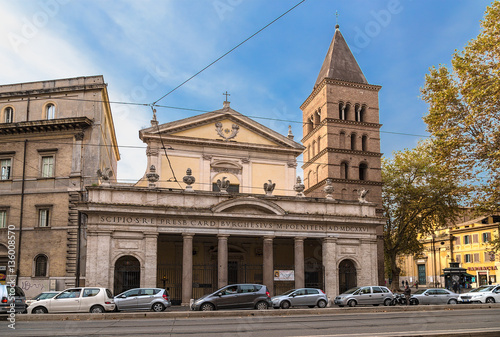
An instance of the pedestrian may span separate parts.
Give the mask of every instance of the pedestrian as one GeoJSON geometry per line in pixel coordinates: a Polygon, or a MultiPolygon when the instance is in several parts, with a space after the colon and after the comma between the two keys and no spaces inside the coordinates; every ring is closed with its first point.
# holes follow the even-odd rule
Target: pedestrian
{"type": "Polygon", "coordinates": [[[489,285],[492,285],[492,280],[490,278],[489,283],[489,285]]]}
{"type": "Polygon", "coordinates": [[[456,293],[458,293],[458,287],[459,287],[457,282],[454,282],[453,285],[453,291],[456,293]]]}
{"type": "Polygon", "coordinates": [[[403,279],[402,282],[402,286],[404,289],[405,284],[403,279]]]}
{"type": "Polygon", "coordinates": [[[407,283],[404,290],[404,295],[406,299],[406,305],[409,305],[410,301],[411,294],[411,290],[408,285],[407,283]]]}
{"type": "Polygon", "coordinates": [[[416,280],[415,283],[415,288],[418,289],[418,280],[416,280]]]}
{"type": "Polygon", "coordinates": [[[410,286],[409,285],[408,280],[406,280],[406,287],[410,286]]]}

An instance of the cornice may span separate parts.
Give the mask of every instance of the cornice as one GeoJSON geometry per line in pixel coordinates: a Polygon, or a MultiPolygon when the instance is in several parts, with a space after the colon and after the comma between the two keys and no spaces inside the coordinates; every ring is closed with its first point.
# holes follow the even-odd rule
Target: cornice
{"type": "Polygon", "coordinates": [[[310,187],[304,191],[302,192],[305,194],[309,193],[324,185],[326,183],[326,179],[331,179],[333,184],[338,183],[342,183],[354,185],[364,185],[377,186],[381,186],[384,184],[381,182],[370,181],[364,180],[352,180],[346,179],[330,178],[326,178],[321,181],[310,187]]]}
{"type": "Polygon", "coordinates": [[[86,117],[76,117],[72,118],[64,118],[48,120],[42,120],[12,123],[4,123],[0,124],[0,135],[8,135],[29,133],[42,132],[55,132],[69,130],[80,130],[89,127],[93,124],[93,121],[86,117]]]}
{"type": "Polygon", "coordinates": [[[302,111],[314,98],[321,90],[326,84],[331,84],[348,87],[356,88],[365,90],[374,91],[378,92],[382,87],[378,85],[365,84],[361,83],[352,82],[344,81],[336,79],[328,78],[324,78],[322,82],[316,87],[305,101],[300,107],[302,111]]]}
{"type": "MultiPolygon", "coordinates": [[[[272,146],[238,142],[234,141],[212,140],[198,138],[194,138],[180,137],[168,135],[166,137],[165,135],[161,137],[163,142],[167,142],[171,145],[177,144],[201,146],[204,147],[231,148],[248,151],[249,150],[256,150],[264,152],[271,152],[292,153],[297,156],[301,154],[305,148],[281,147],[272,146]]],[[[159,135],[149,135],[148,138],[151,139],[160,139],[159,135]]]]}
{"type": "MultiPolygon", "coordinates": [[[[343,149],[329,148],[325,148],[312,158],[301,166],[303,169],[307,168],[309,165],[314,164],[316,160],[326,153],[335,153],[350,154],[358,156],[380,157],[382,157],[382,153],[369,152],[365,151],[353,150],[343,149]]],[[[323,163],[320,164],[323,165],[323,163]]]]}
{"type": "Polygon", "coordinates": [[[375,129],[380,129],[382,125],[382,124],[375,123],[361,122],[349,120],[344,120],[332,118],[326,118],[321,121],[321,123],[317,126],[308,134],[301,140],[302,142],[303,143],[313,136],[317,130],[318,130],[323,126],[329,124],[349,125],[352,126],[360,126],[367,127],[375,129]]]}

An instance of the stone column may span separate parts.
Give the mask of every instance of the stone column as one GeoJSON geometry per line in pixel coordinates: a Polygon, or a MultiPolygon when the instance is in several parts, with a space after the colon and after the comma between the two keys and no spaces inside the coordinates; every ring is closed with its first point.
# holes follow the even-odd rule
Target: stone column
{"type": "Polygon", "coordinates": [[[144,270],[144,277],[142,277],[143,283],[142,287],[157,287],[157,243],[158,233],[145,233],[144,245],[145,253],[145,262],[143,270],[144,270]]]}
{"type": "Polygon", "coordinates": [[[273,236],[265,236],[263,242],[263,284],[267,287],[272,297],[273,296],[274,290],[274,270],[273,247],[273,236]]]}
{"type": "Polygon", "coordinates": [[[322,252],[323,265],[324,269],[325,288],[324,290],[331,302],[338,294],[338,269],[336,261],[337,238],[329,237],[323,239],[322,252]]]}
{"type": "Polygon", "coordinates": [[[182,279],[182,300],[181,305],[188,306],[192,297],[192,283],[193,275],[192,277],[193,254],[193,238],[194,234],[183,234],[183,256],[182,279]]]}
{"type": "Polygon", "coordinates": [[[218,235],[218,289],[228,284],[228,239],[229,235],[218,235]]]}
{"type": "Polygon", "coordinates": [[[296,237],[294,247],[294,257],[295,271],[294,273],[295,277],[295,288],[303,288],[305,285],[304,261],[304,237],[296,237]]]}

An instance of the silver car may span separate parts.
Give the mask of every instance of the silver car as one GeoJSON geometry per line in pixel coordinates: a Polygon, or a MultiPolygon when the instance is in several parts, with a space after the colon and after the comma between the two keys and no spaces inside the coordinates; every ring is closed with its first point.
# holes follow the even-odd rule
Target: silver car
{"type": "Polygon", "coordinates": [[[335,298],[334,303],[340,307],[347,305],[351,307],[358,305],[378,305],[383,304],[386,306],[390,306],[393,298],[393,294],[387,287],[381,286],[367,286],[363,287],[358,287],[352,288],[341,294],[335,298]]]}
{"type": "Polygon", "coordinates": [[[428,289],[421,289],[416,291],[410,298],[410,304],[414,305],[419,304],[457,304],[459,295],[446,289],[438,288],[430,288],[428,289]]]}
{"type": "Polygon", "coordinates": [[[281,295],[272,297],[272,302],[273,308],[278,308],[287,309],[293,306],[308,306],[311,308],[315,306],[322,308],[326,307],[328,303],[328,299],[326,295],[323,291],[319,289],[309,288],[301,288],[299,289],[293,289],[288,291],[281,295]]]}
{"type": "Polygon", "coordinates": [[[158,288],[135,288],[126,291],[114,297],[114,300],[116,307],[115,311],[140,310],[151,310],[156,312],[160,312],[171,306],[168,292],[164,289],[158,288]]]}

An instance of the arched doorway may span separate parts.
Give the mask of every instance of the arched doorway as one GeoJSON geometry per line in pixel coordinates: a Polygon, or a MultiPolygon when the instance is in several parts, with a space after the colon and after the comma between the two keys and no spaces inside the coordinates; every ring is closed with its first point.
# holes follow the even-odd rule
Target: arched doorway
{"type": "Polygon", "coordinates": [[[122,256],[115,262],[114,283],[114,294],[116,295],[124,291],[134,288],[140,287],[140,263],[136,257],[130,256],[122,256]]]}
{"type": "Polygon", "coordinates": [[[355,266],[353,260],[343,260],[339,266],[339,293],[342,293],[349,289],[357,286],[357,275],[355,266]]]}

